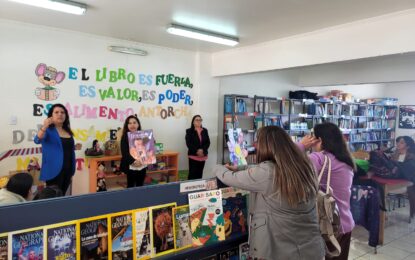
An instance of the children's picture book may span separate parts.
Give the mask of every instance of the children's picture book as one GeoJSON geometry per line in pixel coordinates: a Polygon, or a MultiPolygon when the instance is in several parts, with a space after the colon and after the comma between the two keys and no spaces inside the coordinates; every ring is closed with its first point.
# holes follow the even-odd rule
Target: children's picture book
{"type": "Polygon", "coordinates": [[[141,130],[143,131],[128,132],[128,138],[130,151],[130,155],[137,160],[141,160],[143,165],[148,165],[156,163],[156,158],[155,143],[153,134],[153,130],[141,130]]]}
{"type": "Polygon", "coordinates": [[[11,239],[12,242],[10,251],[12,252],[11,260],[32,259],[44,259],[44,231],[42,227],[42,229],[30,230],[12,234],[11,239]]]}
{"type": "Polygon", "coordinates": [[[143,208],[138,210],[133,213],[134,219],[134,231],[136,242],[136,246],[135,255],[134,259],[148,259],[151,257],[152,253],[151,231],[150,224],[150,212],[149,208],[143,208]]]}
{"type": "Polygon", "coordinates": [[[239,260],[239,248],[237,247],[233,248],[232,248],[224,252],[218,254],[217,260],[239,260]]]}
{"type": "Polygon", "coordinates": [[[96,217],[89,219],[80,222],[80,247],[81,259],[108,259],[108,217],[96,217]]]}
{"type": "Polygon", "coordinates": [[[54,225],[47,227],[46,236],[47,249],[46,252],[46,259],[57,260],[63,259],[72,260],[77,260],[77,231],[76,222],[71,222],[73,223],[69,223],[54,225]]]}
{"type": "Polygon", "coordinates": [[[173,210],[174,222],[174,226],[176,249],[182,249],[187,248],[192,246],[192,236],[190,228],[189,206],[188,205],[185,205],[174,208],[173,210]]]}
{"type": "Polygon", "coordinates": [[[132,219],[132,212],[126,212],[118,214],[111,216],[111,249],[112,259],[133,259],[133,242],[132,219]]]}
{"type": "Polygon", "coordinates": [[[222,190],[222,202],[224,215],[225,231],[225,235],[227,239],[233,235],[246,234],[248,231],[247,219],[248,214],[247,205],[247,192],[236,188],[230,187],[220,189],[222,190]]]}
{"type": "Polygon", "coordinates": [[[230,163],[235,166],[247,165],[247,162],[245,158],[247,157],[248,153],[248,152],[245,147],[244,140],[243,131],[239,128],[235,128],[237,129],[230,128],[232,129],[228,129],[228,139],[229,139],[227,143],[229,152],[230,163]]]}
{"type": "Polygon", "coordinates": [[[8,260],[8,235],[6,234],[0,234],[0,260],[8,260]]]}
{"type": "Polygon", "coordinates": [[[166,204],[157,206],[151,208],[152,233],[153,237],[152,239],[153,245],[153,256],[157,256],[166,254],[171,252],[175,250],[174,243],[174,239],[173,216],[173,209],[178,205],[175,203],[166,204]]]}
{"type": "Polygon", "coordinates": [[[224,223],[222,201],[221,190],[211,190],[209,191],[205,191],[188,194],[189,202],[190,223],[192,235],[192,245],[197,246],[208,245],[216,242],[225,240],[224,223]]]}

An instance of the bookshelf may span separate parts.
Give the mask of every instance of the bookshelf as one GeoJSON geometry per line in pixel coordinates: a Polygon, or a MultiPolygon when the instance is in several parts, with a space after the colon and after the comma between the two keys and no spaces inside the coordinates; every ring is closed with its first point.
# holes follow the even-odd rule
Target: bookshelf
{"type": "MultiPolygon", "coordinates": [[[[388,105],[342,102],[310,100],[303,100],[258,96],[253,97],[237,95],[225,95],[223,154],[222,162],[225,163],[229,162],[226,142],[227,141],[226,130],[230,128],[242,128],[245,134],[249,135],[245,138],[249,140],[248,145],[254,147],[257,129],[263,126],[275,125],[281,127],[287,131],[294,141],[299,141],[304,136],[311,133],[312,128],[317,124],[325,122],[331,122],[339,126],[348,142],[351,151],[363,150],[370,151],[382,148],[388,148],[395,145],[395,136],[398,106],[392,105],[388,105]],[[242,116],[246,122],[241,124],[242,116]],[[246,104],[241,109],[239,104],[246,104]],[[244,101],[236,101],[240,99],[244,101]],[[249,121],[249,125],[245,124],[249,121]]],[[[253,158],[248,162],[255,163],[255,149],[252,149],[249,156],[253,158]]]]}
{"type": "MultiPolygon", "coordinates": [[[[179,180],[178,175],[178,159],[179,153],[172,151],[166,151],[156,155],[157,163],[162,162],[165,164],[163,168],[159,169],[152,165],[148,167],[146,174],[149,176],[157,174],[163,176],[167,182],[179,180]]],[[[121,160],[121,155],[117,155],[113,156],[108,156],[89,158],[89,193],[95,193],[97,189],[97,175],[98,167],[99,163],[108,163],[121,160]]],[[[108,165],[105,168],[105,177],[107,184],[107,190],[113,190],[122,189],[126,187],[126,175],[122,173],[117,175],[107,170],[109,168],[108,165]]]]}

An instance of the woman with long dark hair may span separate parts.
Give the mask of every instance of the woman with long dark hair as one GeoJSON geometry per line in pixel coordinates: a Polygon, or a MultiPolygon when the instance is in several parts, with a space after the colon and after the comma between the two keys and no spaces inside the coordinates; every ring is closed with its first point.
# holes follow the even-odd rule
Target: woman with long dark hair
{"type": "Polygon", "coordinates": [[[133,132],[142,130],[141,125],[139,118],[135,115],[129,115],[126,119],[123,127],[121,141],[121,155],[122,155],[120,168],[122,172],[124,172],[127,176],[127,188],[134,187],[143,186],[146,174],[146,166],[141,160],[137,160],[132,157],[130,153],[129,143],[128,136],[128,132],[133,132]]]}
{"type": "Polygon", "coordinates": [[[39,179],[46,182],[47,187],[55,185],[60,188],[63,194],[65,194],[72,181],[72,177],[75,172],[75,145],[72,131],[70,125],[70,121],[67,109],[61,104],[55,104],[49,109],[47,117],[44,121],[42,126],[35,137],[34,142],[42,145],[42,165],[40,177],[39,179]]]}
{"type": "Polygon", "coordinates": [[[204,166],[206,161],[208,157],[208,149],[210,145],[210,141],[207,128],[202,127],[202,119],[200,115],[195,115],[192,119],[190,128],[187,129],[185,138],[188,149],[189,167],[189,173],[188,178],[189,180],[202,178],[204,166]]]}
{"type": "Polygon", "coordinates": [[[257,165],[251,166],[247,169],[239,171],[237,166],[225,165],[218,165],[214,170],[217,177],[227,185],[250,191],[249,202],[250,223],[249,238],[250,249],[249,254],[253,259],[293,259],[322,260],[325,254],[325,250],[318,223],[316,209],[316,199],[318,188],[317,179],[313,167],[308,159],[295,144],[287,133],[282,128],[275,126],[267,126],[259,129],[257,137],[257,165]]]}
{"type": "MultiPolygon", "coordinates": [[[[340,229],[340,234],[337,239],[341,247],[341,255],[332,259],[347,259],[349,251],[352,230],[355,225],[350,208],[351,187],[354,173],[355,165],[342,133],[338,126],[332,123],[327,122],[314,126],[314,136],[305,136],[298,146],[303,149],[313,148],[313,152],[308,155],[314,166],[316,172],[320,172],[323,166],[326,155],[332,161],[331,170],[331,177],[330,186],[333,191],[333,195],[339,208],[341,226],[340,229]]],[[[324,190],[326,189],[327,177],[327,171],[326,169],[320,182],[320,187],[324,190]]]]}

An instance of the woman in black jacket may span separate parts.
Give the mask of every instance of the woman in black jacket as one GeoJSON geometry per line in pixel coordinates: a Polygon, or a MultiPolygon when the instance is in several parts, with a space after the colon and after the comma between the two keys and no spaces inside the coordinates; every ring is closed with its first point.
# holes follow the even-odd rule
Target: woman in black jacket
{"type": "Polygon", "coordinates": [[[128,135],[128,131],[129,132],[141,131],[141,126],[140,121],[137,116],[133,115],[129,115],[125,121],[122,132],[121,143],[121,153],[122,155],[120,168],[122,172],[124,172],[127,176],[127,188],[139,186],[143,185],[146,174],[146,165],[144,165],[142,161],[134,159],[130,154],[128,135]]]}
{"type": "Polygon", "coordinates": [[[186,130],[186,144],[188,148],[189,166],[189,174],[188,178],[189,180],[202,178],[204,166],[206,161],[208,157],[208,149],[210,145],[210,141],[207,129],[202,127],[202,119],[200,115],[196,115],[192,118],[191,127],[186,130]]]}

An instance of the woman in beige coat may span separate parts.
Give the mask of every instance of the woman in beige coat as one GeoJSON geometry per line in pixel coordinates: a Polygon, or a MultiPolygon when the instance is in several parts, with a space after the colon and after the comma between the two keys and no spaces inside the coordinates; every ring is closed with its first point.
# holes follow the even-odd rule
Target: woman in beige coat
{"type": "Polygon", "coordinates": [[[309,260],[316,259],[320,260],[324,258],[325,252],[324,244],[319,229],[316,213],[316,197],[318,189],[317,180],[310,162],[294,143],[284,130],[275,126],[262,127],[258,132],[257,160],[258,164],[241,171],[237,171],[236,167],[228,165],[224,166],[218,165],[215,169],[216,176],[227,185],[251,191],[249,196],[250,232],[249,240],[250,248],[250,256],[254,258],[271,260],[276,259],[304,259],[309,260]]]}

